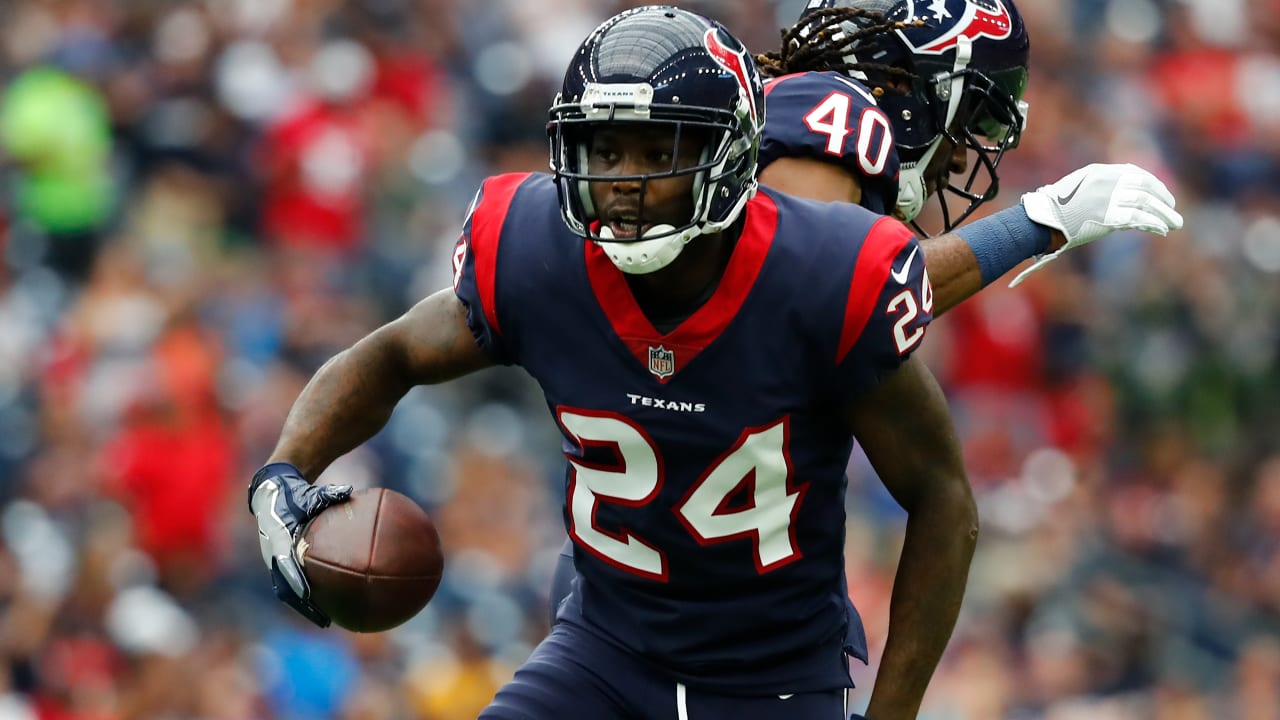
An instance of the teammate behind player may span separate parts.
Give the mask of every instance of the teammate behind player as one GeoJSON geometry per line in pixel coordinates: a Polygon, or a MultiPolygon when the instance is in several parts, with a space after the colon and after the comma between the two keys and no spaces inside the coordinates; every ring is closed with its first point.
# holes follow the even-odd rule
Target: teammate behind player
{"type": "MultiPolygon", "coordinates": [[[[984,202],[997,196],[999,185],[997,168],[1006,152],[1016,147],[1026,126],[1027,105],[1022,99],[1028,78],[1029,40],[1021,15],[1010,0],[943,0],[926,8],[908,0],[811,0],[795,26],[785,31],[780,49],[758,57],[762,73],[768,77],[833,70],[856,81],[876,98],[876,103],[892,127],[900,164],[896,207],[899,217],[913,223],[929,197],[937,197],[945,232],[954,228],[984,202]],[[965,208],[953,218],[947,195],[959,196],[965,208]],[[959,186],[952,181],[952,174],[963,177],[959,186]]],[[[803,119],[811,130],[827,132],[845,127],[836,116],[825,128],[818,110],[803,119]]],[[[838,188],[846,193],[859,180],[856,173],[839,179],[838,188]]],[[[831,100],[823,107],[836,108],[831,100]]]]}
{"type": "Polygon", "coordinates": [[[810,0],[796,24],[784,31],[780,49],[756,57],[764,76],[776,78],[766,85],[769,113],[761,159],[761,183],[801,197],[856,202],[914,223],[929,197],[936,197],[945,234],[928,238],[919,226],[926,265],[935,289],[935,315],[943,314],[1030,257],[1042,256],[1014,282],[1066,252],[1120,229],[1137,229],[1160,234],[1182,226],[1171,195],[1155,176],[1130,164],[1092,164],[1023,197],[1021,204],[956,230],[956,226],[999,192],[999,162],[1016,147],[1026,127],[1027,107],[1021,98],[1026,84],[1030,45],[1024,21],[1012,0],[810,0]],[[890,125],[896,154],[885,152],[881,124],[890,125]],[[959,198],[962,209],[953,215],[947,196],[959,198]]]}
{"type": "Polygon", "coordinates": [[[976,513],[943,395],[927,369],[915,357],[933,302],[916,239],[902,223],[847,203],[816,203],[756,189],[756,161],[764,115],[762,86],[746,49],[717,23],[676,8],[644,7],[610,18],[583,42],[568,70],[551,121],[553,174],[502,175],[486,179],[468,216],[455,256],[455,289],[438,292],[324,364],[295,401],[272,456],[250,483],[250,503],[279,598],[323,624],[324,613],[312,604],[291,540],[303,521],[350,489],[309,485],[333,460],[374,435],[413,385],[443,381],[496,364],[519,364],[539,383],[566,443],[567,528],[579,546],[579,582],[554,629],[481,715],[482,719],[844,719],[844,690],[851,685],[845,653],[846,596],[843,579],[844,470],[855,437],[909,518],[892,601],[892,623],[881,668],[897,682],[876,690],[871,710],[879,720],[913,717],[958,613],[977,530],[976,513]]]}

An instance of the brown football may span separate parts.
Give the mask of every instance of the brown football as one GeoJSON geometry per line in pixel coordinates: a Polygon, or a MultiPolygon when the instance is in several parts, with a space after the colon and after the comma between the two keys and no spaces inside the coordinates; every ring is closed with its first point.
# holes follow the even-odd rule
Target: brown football
{"type": "Polygon", "coordinates": [[[338,625],[355,632],[379,632],[398,626],[418,613],[434,595],[441,579],[443,560],[438,532],[428,514],[411,498],[387,488],[358,489],[348,501],[330,507],[310,521],[297,545],[299,560],[311,587],[312,601],[338,625]]]}

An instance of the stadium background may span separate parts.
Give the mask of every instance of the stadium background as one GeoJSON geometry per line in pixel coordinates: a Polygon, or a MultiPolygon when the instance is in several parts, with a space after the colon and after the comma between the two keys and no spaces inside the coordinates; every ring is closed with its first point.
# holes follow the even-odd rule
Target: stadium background
{"type": "MultiPolygon", "coordinates": [[[[333,467],[326,480],[395,486],[432,508],[446,543],[448,571],[437,600],[409,625],[376,637],[316,631],[272,600],[243,495],[248,476],[266,456],[293,396],[323,360],[448,280],[448,257],[464,207],[480,178],[496,171],[545,169],[544,113],[572,47],[619,4],[581,0],[204,0],[5,0],[0,3],[0,241],[0,660],[0,720],[466,719],[474,715],[545,631],[545,591],[563,531],[556,510],[562,458],[544,406],[520,372],[490,371],[451,386],[414,391],[376,440],[333,467]]],[[[1175,190],[1188,227],[1168,238],[1118,235],[1058,262],[1016,291],[997,286],[935,325],[924,351],[950,394],[985,525],[962,618],[921,716],[930,720],[1280,718],[1280,57],[1280,3],[1273,0],[1020,0],[1033,41],[1029,135],[1002,167],[1005,190],[993,210],[1089,161],[1133,161],[1155,171],[1175,190]]],[[[851,463],[848,575],[878,655],[903,517],[858,458],[851,463]]],[[[702,1],[696,7],[719,17],[758,51],[772,48],[800,3],[702,1]]],[[[864,703],[875,668],[855,668],[864,703]]]]}

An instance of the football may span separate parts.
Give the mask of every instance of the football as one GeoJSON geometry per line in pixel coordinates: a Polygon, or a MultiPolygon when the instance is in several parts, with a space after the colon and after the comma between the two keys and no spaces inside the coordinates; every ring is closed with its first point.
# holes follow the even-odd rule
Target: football
{"type": "Polygon", "coordinates": [[[434,595],[440,582],[443,566],[442,550],[436,529],[427,512],[408,496],[386,488],[358,489],[347,502],[334,505],[317,515],[304,529],[297,546],[298,560],[311,587],[312,601],[338,625],[355,632],[380,632],[398,626],[418,613],[434,595]]]}

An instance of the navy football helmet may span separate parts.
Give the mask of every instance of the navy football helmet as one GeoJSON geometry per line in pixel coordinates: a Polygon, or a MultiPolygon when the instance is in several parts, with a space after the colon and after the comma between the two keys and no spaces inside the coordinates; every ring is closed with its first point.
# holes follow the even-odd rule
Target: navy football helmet
{"type": "MultiPolygon", "coordinates": [[[[1011,0],[811,0],[801,16],[801,23],[811,23],[821,10],[852,6],[873,12],[898,25],[892,33],[850,46],[844,60],[870,68],[850,74],[872,86],[894,87],[893,79],[876,64],[909,71],[914,77],[907,92],[885,92],[878,100],[892,122],[901,163],[898,212],[913,225],[929,194],[929,181],[968,202],[954,218],[942,193],[938,193],[945,231],[950,231],[984,202],[995,197],[999,189],[997,168],[1005,152],[1016,147],[1026,126],[1027,105],[1022,99],[1027,81],[1029,42],[1025,24],[1011,0]],[[968,174],[960,184],[952,181],[944,163],[928,168],[944,138],[953,146],[966,148],[969,155],[968,174]]],[[[870,19],[858,19],[842,30],[851,34],[870,19]]]]}
{"type": "Polygon", "coordinates": [[[665,6],[648,6],[625,11],[602,23],[579,47],[566,73],[561,90],[551,108],[548,126],[551,168],[555,176],[563,219],[573,232],[600,243],[615,264],[627,273],[650,273],[668,265],[694,236],[722,231],[735,221],[756,189],[757,156],[764,120],[764,91],[751,56],[737,39],[717,22],[682,9],[665,6]],[[591,176],[588,170],[588,153],[593,129],[604,123],[657,123],[674,129],[677,147],[681,133],[702,132],[710,138],[695,164],[674,155],[670,171],[620,178],[614,175],[591,176]],[[616,240],[608,227],[599,224],[587,184],[622,179],[639,181],[641,214],[648,180],[693,174],[693,214],[681,227],[663,224],[648,229],[640,238],[616,240]]]}

